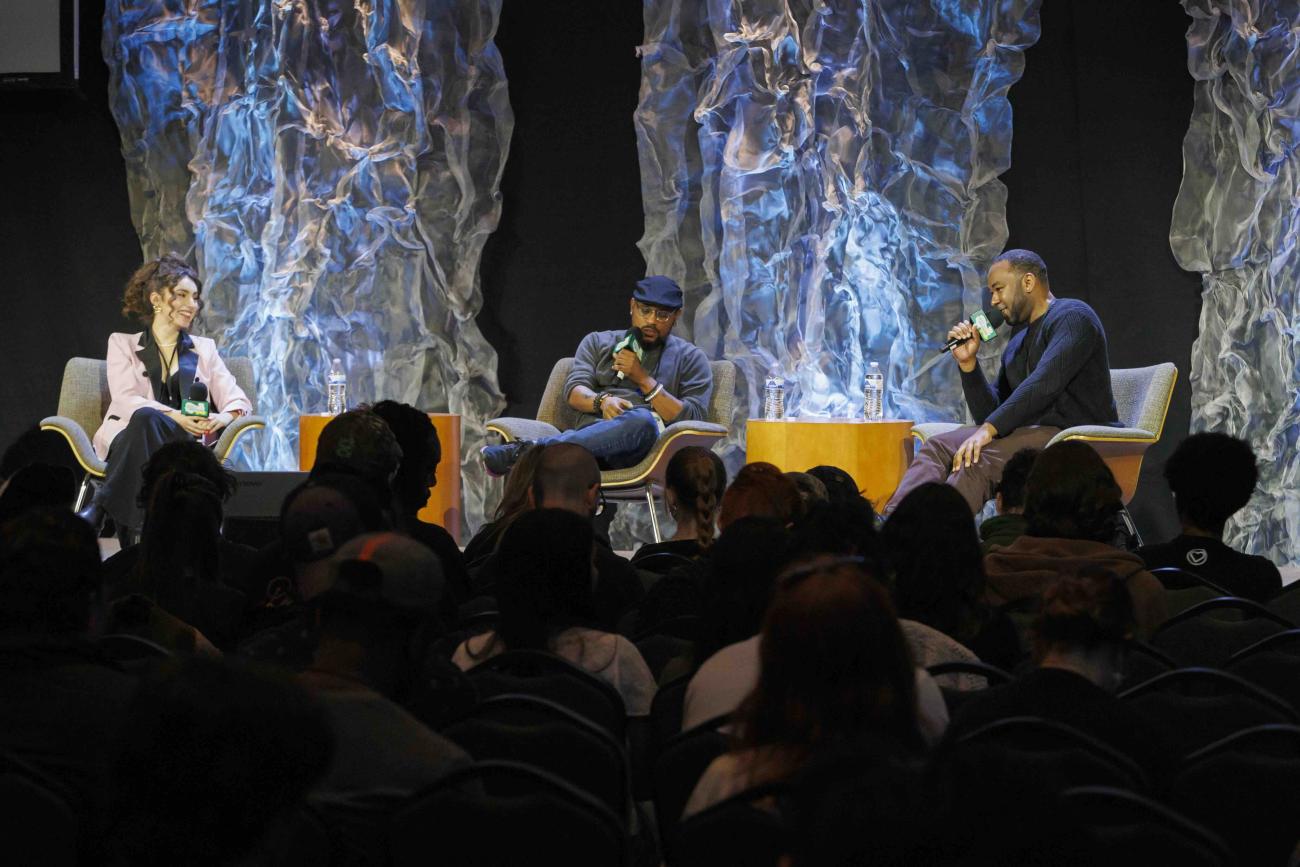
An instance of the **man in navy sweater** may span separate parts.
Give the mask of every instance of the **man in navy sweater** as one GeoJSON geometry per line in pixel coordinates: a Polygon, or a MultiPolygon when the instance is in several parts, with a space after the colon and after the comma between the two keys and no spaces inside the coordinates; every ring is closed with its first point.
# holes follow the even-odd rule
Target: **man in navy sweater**
{"type": "Polygon", "coordinates": [[[1046,265],[1037,254],[1026,250],[1009,250],[994,260],[987,277],[992,303],[1016,329],[1002,354],[1002,366],[995,385],[990,385],[975,360],[981,337],[969,322],[958,323],[948,335],[961,341],[951,351],[959,366],[965,399],[977,424],[930,438],[920,449],[887,507],[886,514],[919,484],[945,481],[957,489],[977,514],[993,496],[1005,462],[1023,448],[1043,448],[1061,429],[1078,425],[1119,425],[1112,392],[1106,338],[1099,318],[1086,303],[1073,299],[1058,299],[1051,294],[1046,265]]]}

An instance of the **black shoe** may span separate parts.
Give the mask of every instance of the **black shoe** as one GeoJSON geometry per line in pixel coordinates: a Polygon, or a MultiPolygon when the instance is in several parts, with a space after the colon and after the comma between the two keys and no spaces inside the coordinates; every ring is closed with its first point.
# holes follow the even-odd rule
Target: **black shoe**
{"type": "Polygon", "coordinates": [[[104,508],[93,501],[76,513],[78,517],[90,524],[98,537],[102,529],[106,515],[104,508]]]}
{"type": "Polygon", "coordinates": [[[480,451],[485,467],[490,475],[498,477],[507,475],[512,467],[522,454],[525,448],[532,444],[530,441],[520,440],[512,442],[482,447],[480,451]]]}

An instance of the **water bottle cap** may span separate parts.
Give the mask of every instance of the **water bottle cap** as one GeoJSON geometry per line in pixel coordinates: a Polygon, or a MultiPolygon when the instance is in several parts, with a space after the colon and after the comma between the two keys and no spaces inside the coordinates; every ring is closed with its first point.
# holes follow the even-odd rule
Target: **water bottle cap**
{"type": "Polygon", "coordinates": [[[766,379],[766,387],[780,387],[784,385],[784,381],[783,378],[777,375],[769,375],[766,379]]]}
{"type": "Polygon", "coordinates": [[[879,363],[875,361],[871,361],[873,362],[870,362],[870,367],[873,368],[879,368],[879,363]]]}

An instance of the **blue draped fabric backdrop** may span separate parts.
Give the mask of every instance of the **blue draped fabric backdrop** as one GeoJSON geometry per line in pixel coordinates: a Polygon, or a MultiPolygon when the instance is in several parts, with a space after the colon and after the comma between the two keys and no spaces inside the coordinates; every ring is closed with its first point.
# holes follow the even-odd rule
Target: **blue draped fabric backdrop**
{"type": "Polygon", "coordinates": [[[1296,249],[1300,238],[1300,69],[1294,60],[1300,52],[1300,9],[1295,5],[1259,0],[1182,0],[1192,22],[1187,32],[1189,69],[1196,83],[1194,109],[1184,145],[1184,178],[1173,213],[1170,237],[1174,254],[1182,268],[1202,274],[1202,309],[1199,334],[1192,351],[1192,429],[1223,432],[1249,440],[1259,457],[1260,487],[1253,501],[1231,521],[1224,541],[1249,552],[1266,555],[1280,565],[1299,562],[1295,541],[1300,535],[1300,409],[1297,341],[1300,337],[1300,250],[1296,249]]]}
{"type": "MultiPolygon", "coordinates": [[[[982,304],[985,268],[1006,242],[1005,187],[997,178],[1009,166],[1013,116],[1005,94],[1022,73],[1025,50],[1039,38],[1037,0],[644,0],[643,79],[636,121],[641,163],[646,232],[640,244],[649,272],[667,274],[681,282],[687,294],[686,332],[710,355],[737,363],[739,396],[727,457],[733,466],[740,462],[747,418],[759,414],[764,376],[775,369],[787,380],[787,411],[795,414],[846,417],[861,414],[864,370],[874,360],[887,372],[887,416],[924,421],[966,418],[958,380],[946,364],[917,377],[917,370],[938,351],[951,324],[982,304]]],[[[1000,345],[987,347],[983,363],[993,365],[1000,345]]]]}
{"type": "Polygon", "coordinates": [[[270,422],[243,460],[254,468],[296,468],[297,415],[325,410],[325,377],[331,358],[341,357],[349,375],[349,403],[389,398],[463,416],[462,470],[466,517],[472,527],[482,519],[488,485],[476,453],[485,421],[505,407],[496,376],[496,354],[474,322],[482,301],[478,278],[479,255],[500,214],[499,186],[513,125],[503,66],[493,41],[500,0],[107,0],[103,49],[111,73],[110,103],[121,133],[133,216],[145,258],[172,251],[193,258],[206,285],[202,331],[215,338],[225,355],[253,358],[258,374],[257,408],[270,422]]]}

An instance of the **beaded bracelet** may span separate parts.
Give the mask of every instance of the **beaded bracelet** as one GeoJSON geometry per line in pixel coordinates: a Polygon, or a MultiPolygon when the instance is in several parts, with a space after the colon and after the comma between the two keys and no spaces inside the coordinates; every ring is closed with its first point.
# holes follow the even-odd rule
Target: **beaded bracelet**
{"type": "Polygon", "coordinates": [[[602,415],[602,407],[603,403],[608,396],[606,392],[598,393],[593,400],[593,413],[598,416],[602,415]]]}

